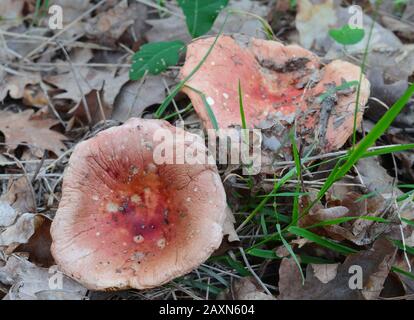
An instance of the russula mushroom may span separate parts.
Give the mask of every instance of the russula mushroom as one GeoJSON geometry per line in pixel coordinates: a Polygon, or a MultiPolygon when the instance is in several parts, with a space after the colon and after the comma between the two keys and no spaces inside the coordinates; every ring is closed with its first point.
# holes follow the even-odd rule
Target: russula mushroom
{"type": "MultiPolygon", "coordinates": [[[[206,260],[221,243],[226,205],[225,192],[215,166],[204,164],[155,164],[152,151],[161,143],[154,136],[158,129],[167,130],[171,136],[180,136],[185,131],[160,120],[131,119],[123,125],[102,131],[96,136],[77,145],[70,159],[63,183],[62,198],[51,228],[53,241],[52,254],[63,272],[77,280],[88,288],[95,290],[135,288],[142,289],[158,286],[189,272],[206,260]]],[[[198,150],[205,151],[203,143],[198,150]]],[[[171,147],[176,150],[176,140],[171,147]]],[[[186,135],[196,136],[186,132],[186,135]]]]}
{"type": "MultiPolygon", "coordinates": [[[[340,148],[353,132],[356,95],[355,87],[347,90],[339,90],[340,86],[347,82],[358,81],[360,76],[360,68],[348,62],[337,60],[323,66],[315,54],[297,45],[284,45],[278,42],[245,37],[237,36],[220,36],[214,48],[200,68],[187,82],[183,90],[189,96],[195,109],[207,128],[213,128],[202,98],[197,91],[204,93],[221,129],[241,125],[238,89],[238,81],[240,80],[243,91],[244,113],[249,127],[260,127],[264,121],[294,119],[299,132],[298,136],[309,141],[319,140],[320,148],[326,152],[340,148]],[[328,98],[320,100],[326,92],[328,98]],[[315,136],[309,138],[310,132],[315,136]]],[[[214,41],[213,37],[196,40],[188,46],[186,60],[181,72],[181,78],[187,77],[200,62],[214,41]]],[[[369,82],[363,76],[361,86],[359,111],[357,115],[357,125],[361,122],[364,106],[369,96],[369,82]]]]}

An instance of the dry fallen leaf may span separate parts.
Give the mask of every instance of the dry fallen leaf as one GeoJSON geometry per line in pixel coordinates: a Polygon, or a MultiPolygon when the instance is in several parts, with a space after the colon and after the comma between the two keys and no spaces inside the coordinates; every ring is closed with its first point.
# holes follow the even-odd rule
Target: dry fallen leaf
{"type": "MultiPolygon", "coordinates": [[[[331,59],[336,57],[342,52],[342,45],[334,41],[329,35],[328,31],[332,28],[338,28],[348,23],[353,14],[348,11],[348,8],[344,8],[339,5],[338,1],[330,0],[322,0],[317,2],[309,0],[298,0],[298,10],[296,18],[296,26],[299,32],[300,42],[305,48],[313,48],[323,54],[327,52],[327,57],[331,59]]],[[[376,23],[374,27],[372,36],[370,40],[370,50],[382,48],[386,45],[392,48],[398,48],[402,46],[401,41],[390,31],[382,27],[380,24],[376,23]]],[[[363,53],[368,41],[368,32],[366,32],[363,40],[356,44],[352,45],[347,45],[347,54],[363,53]]],[[[369,30],[372,20],[368,15],[363,15],[364,30],[369,30]]]]}
{"type": "Polygon", "coordinates": [[[224,236],[228,236],[227,241],[232,242],[236,242],[240,241],[240,240],[236,231],[234,227],[234,224],[236,221],[233,214],[232,210],[228,207],[227,206],[226,212],[226,216],[223,228],[223,234],[224,236]]]}
{"type": "Polygon", "coordinates": [[[101,70],[84,67],[86,68],[78,68],[75,70],[53,76],[46,77],[45,81],[65,91],[54,96],[53,100],[64,99],[68,99],[75,102],[75,107],[71,110],[77,113],[76,115],[82,118],[86,117],[86,112],[83,104],[82,97],[85,96],[88,104],[89,112],[94,123],[102,119],[101,110],[101,106],[106,117],[109,118],[111,115],[114,101],[123,85],[129,80],[127,71],[117,76],[113,72],[115,71],[101,70]],[[96,91],[100,93],[101,101],[97,99],[96,91]]]}
{"type": "Polygon", "coordinates": [[[51,245],[52,241],[50,233],[51,220],[46,219],[41,225],[36,228],[35,232],[31,238],[26,243],[21,245],[15,249],[15,252],[19,252],[23,253],[28,254],[30,261],[38,266],[45,267],[49,267],[55,264],[53,257],[50,250],[51,245]]]}
{"type": "MultiPolygon", "coordinates": [[[[121,89],[114,103],[112,119],[120,121],[125,121],[132,117],[141,117],[145,109],[146,108],[152,105],[162,103],[166,96],[166,89],[164,85],[162,76],[147,76],[142,85],[137,81],[131,81],[126,83],[121,89]]],[[[171,82],[166,79],[167,86],[171,82]]]]}
{"type": "Polygon", "coordinates": [[[224,291],[218,298],[220,300],[277,300],[274,296],[264,293],[262,288],[257,282],[254,277],[243,277],[245,278],[236,279],[232,284],[231,288],[224,291]]]}
{"type": "Polygon", "coordinates": [[[2,75],[0,72],[0,101],[3,101],[8,95],[14,99],[19,99],[23,98],[25,94],[25,90],[26,86],[36,84],[40,82],[40,76],[35,73],[21,73],[16,75],[6,74],[2,75]]]}
{"type": "Polygon", "coordinates": [[[387,239],[383,238],[376,241],[371,249],[353,254],[348,256],[343,263],[337,267],[336,277],[325,284],[316,276],[312,270],[312,265],[307,267],[305,284],[302,287],[302,279],[294,259],[283,258],[279,271],[279,290],[280,294],[277,299],[288,300],[348,300],[354,300],[377,299],[380,295],[383,285],[392,265],[392,261],[396,251],[395,247],[387,239]],[[350,272],[350,266],[359,266],[362,270],[362,275],[363,289],[351,289],[349,285],[350,277],[354,274],[350,272]]]}
{"type": "Polygon", "coordinates": [[[5,201],[0,200],[0,229],[3,227],[8,227],[14,223],[17,217],[17,213],[15,209],[14,208],[10,206],[10,204],[5,201]]]}
{"type": "Polygon", "coordinates": [[[146,7],[144,7],[138,3],[131,3],[129,6],[127,0],[121,1],[115,6],[107,11],[99,13],[98,15],[88,20],[85,26],[86,35],[91,38],[97,39],[102,45],[113,45],[129,27],[133,25],[136,20],[142,22],[145,20],[147,13],[146,7]]]}
{"type": "Polygon", "coordinates": [[[0,246],[8,246],[18,244],[22,244],[26,243],[34,233],[37,225],[42,222],[41,217],[31,213],[24,213],[18,217],[16,222],[7,228],[3,231],[0,230],[0,246]]]}
{"type": "Polygon", "coordinates": [[[28,212],[35,212],[36,206],[35,200],[30,186],[25,176],[18,179],[11,181],[9,185],[6,193],[1,196],[0,201],[4,202],[11,206],[15,210],[17,214],[22,214],[28,212]]]}
{"type": "Polygon", "coordinates": [[[49,129],[58,123],[58,121],[50,119],[40,120],[31,119],[34,110],[26,110],[20,113],[15,113],[7,111],[0,111],[0,131],[4,134],[6,143],[10,150],[14,150],[20,144],[28,144],[30,149],[31,148],[51,151],[57,155],[61,155],[66,148],[62,141],[67,138],[62,134],[49,129]]]}
{"type": "Polygon", "coordinates": [[[22,13],[24,5],[26,1],[27,0],[3,0],[1,1],[0,2],[0,11],[1,15],[0,17],[6,17],[7,19],[2,20],[1,24],[2,23],[1,27],[4,28],[12,26],[17,24],[21,24],[20,19],[22,17],[22,13]]]}
{"type": "Polygon", "coordinates": [[[322,283],[326,284],[335,278],[337,274],[337,271],[339,264],[311,264],[315,277],[319,279],[322,283]]]}
{"type": "Polygon", "coordinates": [[[309,0],[298,0],[298,9],[296,19],[296,27],[299,32],[300,42],[302,46],[308,49],[314,48],[317,51],[321,51],[329,49],[331,42],[327,36],[329,29],[337,24],[337,18],[334,9],[334,0],[326,0],[316,4],[314,4],[309,0]]]}
{"type": "Polygon", "coordinates": [[[12,182],[8,190],[0,199],[0,246],[6,247],[6,252],[12,252],[20,244],[26,243],[34,233],[36,228],[42,224],[43,218],[33,213],[35,210],[35,203],[31,189],[26,178],[24,177],[12,182]]]}
{"type": "Polygon", "coordinates": [[[68,299],[84,299],[87,290],[75,281],[64,275],[55,269],[51,268],[47,269],[38,267],[30,262],[21,257],[13,255],[8,258],[6,265],[0,268],[0,282],[11,287],[8,294],[4,299],[9,300],[31,300],[50,299],[57,300],[65,297],[68,299]],[[63,285],[59,288],[60,280],[63,285]]]}

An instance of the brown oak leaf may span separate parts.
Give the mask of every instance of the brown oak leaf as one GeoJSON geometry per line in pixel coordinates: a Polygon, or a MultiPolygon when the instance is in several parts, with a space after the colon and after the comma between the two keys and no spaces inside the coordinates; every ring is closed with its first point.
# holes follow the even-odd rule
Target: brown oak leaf
{"type": "Polygon", "coordinates": [[[33,110],[26,110],[20,113],[15,113],[7,111],[0,111],[0,131],[4,134],[6,143],[9,148],[13,150],[20,144],[26,143],[32,148],[36,148],[51,151],[57,155],[60,155],[66,148],[62,141],[67,138],[62,134],[49,129],[58,123],[58,120],[48,119],[31,119],[34,112],[33,110]]]}

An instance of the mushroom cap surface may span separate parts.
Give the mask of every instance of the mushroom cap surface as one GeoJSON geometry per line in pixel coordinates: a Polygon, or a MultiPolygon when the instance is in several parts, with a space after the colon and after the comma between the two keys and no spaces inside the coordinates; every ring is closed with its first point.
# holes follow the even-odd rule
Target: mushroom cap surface
{"type": "MultiPolygon", "coordinates": [[[[153,151],[161,142],[153,137],[158,130],[165,130],[171,136],[196,136],[160,120],[147,120],[133,118],[123,125],[102,131],[94,137],[77,145],[70,159],[63,183],[62,198],[51,228],[51,234],[53,239],[52,254],[62,271],[92,290],[110,290],[132,288],[143,289],[158,286],[189,272],[204,262],[221,243],[226,204],[225,192],[215,166],[204,164],[154,164],[153,151]]],[[[204,152],[205,144],[199,144],[198,149],[204,152]]],[[[177,139],[172,146],[175,152],[177,139]]]]}
{"type": "MultiPolygon", "coordinates": [[[[220,128],[227,128],[241,125],[241,120],[238,89],[238,83],[240,79],[243,95],[244,112],[247,124],[250,128],[257,127],[264,121],[293,119],[299,131],[298,136],[309,141],[316,139],[306,135],[320,131],[322,136],[320,140],[321,149],[328,151],[340,148],[353,132],[356,92],[355,88],[347,92],[336,89],[346,82],[359,81],[361,68],[345,61],[336,60],[324,66],[315,54],[297,45],[284,45],[280,42],[237,36],[220,36],[210,54],[197,72],[187,81],[183,91],[189,96],[197,113],[207,129],[213,128],[211,121],[201,96],[195,89],[204,93],[220,128]],[[329,91],[336,101],[325,100],[325,105],[318,99],[329,91]]],[[[214,37],[194,40],[188,47],[185,64],[181,70],[181,78],[186,78],[200,62],[214,42],[214,37]]],[[[357,126],[361,122],[364,108],[370,93],[368,80],[362,76],[359,111],[357,115],[357,126]]]]}

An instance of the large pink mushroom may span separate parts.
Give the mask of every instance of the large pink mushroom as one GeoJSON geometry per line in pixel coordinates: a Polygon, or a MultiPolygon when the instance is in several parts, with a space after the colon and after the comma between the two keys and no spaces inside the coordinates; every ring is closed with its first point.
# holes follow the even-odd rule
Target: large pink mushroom
{"type": "MultiPolygon", "coordinates": [[[[215,166],[204,164],[155,164],[153,155],[155,148],[166,141],[159,141],[154,138],[155,133],[165,129],[171,136],[192,135],[163,121],[156,120],[132,119],[121,126],[111,128],[76,146],[64,177],[62,198],[51,229],[53,239],[52,250],[53,256],[63,272],[77,280],[88,288],[96,290],[135,288],[142,289],[158,286],[189,272],[206,260],[222,241],[222,228],[225,216],[226,202],[225,192],[215,166]]],[[[199,144],[197,150],[206,151],[204,144],[199,144]]],[[[175,151],[177,147],[175,140],[173,145],[166,145],[175,151]]]]}
{"type": "MultiPolygon", "coordinates": [[[[359,67],[339,59],[324,66],[315,54],[297,45],[284,45],[280,42],[234,36],[220,36],[215,46],[199,70],[187,81],[183,91],[190,97],[195,109],[207,129],[213,127],[203,101],[198,91],[204,93],[221,129],[241,125],[238,89],[238,83],[240,79],[243,92],[244,110],[248,127],[261,127],[265,121],[281,121],[285,124],[296,122],[299,137],[305,140],[312,141],[318,140],[320,148],[326,152],[340,148],[353,132],[356,97],[355,86],[349,89],[346,85],[359,80],[361,71],[359,67]]],[[[214,42],[214,36],[196,40],[188,46],[186,60],[181,72],[181,78],[186,78],[198,65],[214,42]]],[[[359,111],[356,118],[358,126],[361,121],[364,107],[369,96],[369,81],[362,77],[359,111]]]]}

